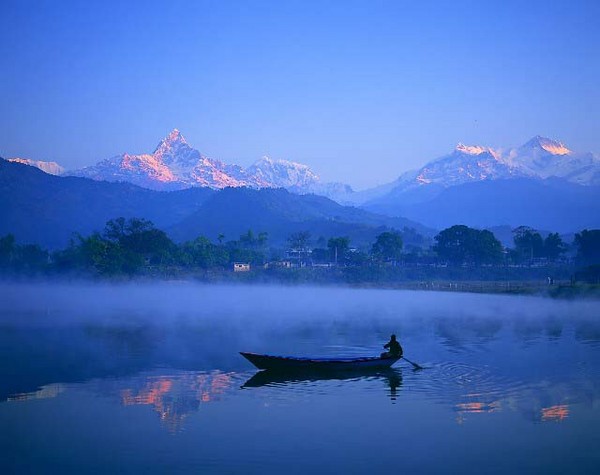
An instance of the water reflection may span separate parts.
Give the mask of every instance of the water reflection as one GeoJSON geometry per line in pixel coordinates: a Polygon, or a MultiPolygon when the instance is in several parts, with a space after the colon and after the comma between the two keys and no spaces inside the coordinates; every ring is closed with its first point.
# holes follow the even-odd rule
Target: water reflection
{"type": "Polygon", "coordinates": [[[565,420],[569,415],[569,406],[566,404],[561,404],[543,408],[541,410],[541,421],[554,421],[559,422],[565,420]]]}
{"type": "Polygon", "coordinates": [[[136,378],[124,383],[130,386],[118,390],[122,406],[146,405],[151,407],[168,430],[174,432],[182,428],[185,418],[190,414],[199,410],[201,404],[217,401],[221,395],[233,387],[232,375],[218,371],[208,373],[188,373],[166,376],[153,376],[145,378],[136,378]]]}
{"type": "MultiPolygon", "coordinates": [[[[285,289],[192,287],[144,290],[143,286],[98,292],[88,289],[80,301],[71,303],[72,290],[47,289],[39,295],[21,290],[0,297],[0,444],[13,459],[0,457],[0,473],[22,473],[33,462],[38,473],[64,473],[81,463],[93,474],[98,454],[106,454],[103,473],[119,473],[123,463],[129,473],[163,472],[172,466],[202,472],[240,473],[249,466],[254,473],[281,473],[293,465],[301,473],[314,471],[327,459],[346,472],[384,471],[397,462],[397,445],[409,448],[403,456],[410,472],[465,472],[462,460],[470,460],[471,473],[494,457],[498,473],[521,472],[532,465],[508,466],[503,454],[519,457],[515,447],[522,447],[521,461],[530,462],[531,453],[543,453],[552,459],[554,471],[573,469],[568,458],[589,461],[587,468],[600,466],[589,454],[595,452],[600,414],[600,326],[598,303],[560,302],[538,299],[327,289],[285,289]],[[373,374],[313,375],[258,373],[236,352],[249,351],[330,357],[377,355],[392,331],[398,334],[408,357],[428,368],[417,372],[401,360],[391,370],[373,374]],[[432,445],[446,454],[444,467],[430,458],[432,445]],[[562,450],[566,431],[579,441],[562,450]]],[[[537,473],[548,473],[548,465],[536,464],[537,473]]]]}
{"type": "Polygon", "coordinates": [[[52,384],[44,386],[37,390],[32,392],[26,393],[18,393],[11,396],[8,396],[7,401],[11,402],[20,401],[27,401],[44,399],[55,398],[66,390],[66,386],[63,384],[57,383],[59,384],[52,384]]]}
{"type": "Polygon", "coordinates": [[[8,397],[6,401],[15,403],[55,398],[67,392],[75,393],[82,390],[117,401],[122,406],[149,406],[167,430],[174,432],[181,430],[185,419],[191,414],[199,411],[203,404],[220,401],[221,397],[237,388],[237,382],[242,376],[217,370],[210,372],[177,372],[169,374],[143,374],[123,379],[99,379],[80,384],[50,384],[32,392],[15,394],[8,397]]]}
{"type": "MultiPolygon", "coordinates": [[[[268,387],[284,388],[291,387],[296,384],[315,385],[322,381],[337,381],[341,383],[345,383],[351,381],[380,381],[384,382],[388,390],[388,396],[394,402],[397,398],[399,389],[402,385],[402,371],[394,368],[389,368],[384,370],[370,371],[361,370],[357,371],[310,371],[312,370],[287,372],[266,370],[257,372],[241,386],[242,389],[268,387]]],[[[349,386],[347,390],[353,390],[349,386]]]]}

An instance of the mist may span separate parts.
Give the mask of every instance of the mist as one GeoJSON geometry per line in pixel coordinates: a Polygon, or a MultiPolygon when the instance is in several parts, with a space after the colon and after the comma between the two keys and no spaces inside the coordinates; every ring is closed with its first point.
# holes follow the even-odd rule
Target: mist
{"type": "Polygon", "coordinates": [[[253,370],[238,351],[306,356],[339,356],[378,355],[391,333],[397,333],[408,358],[433,363],[447,360],[450,353],[466,359],[472,349],[491,345],[507,334],[522,346],[537,339],[556,340],[567,336],[596,345],[600,340],[600,325],[597,320],[598,304],[594,301],[558,301],[543,298],[451,293],[319,287],[208,285],[184,282],[157,283],[98,284],[88,283],[36,284],[1,284],[0,292],[0,348],[2,360],[0,396],[30,390],[51,382],[81,381],[99,377],[134,374],[156,368],[241,371],[253,370]]]}

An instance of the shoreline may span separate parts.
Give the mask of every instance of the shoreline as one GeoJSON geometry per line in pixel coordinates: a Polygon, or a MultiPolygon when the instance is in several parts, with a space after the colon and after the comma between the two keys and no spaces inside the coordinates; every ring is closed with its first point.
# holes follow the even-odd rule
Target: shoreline
{"type": "Polygon", "coordinates": [[[349,280],[337,279],[283,279],[279,276],[260,273],[251,273],[205,272],[203,273],[175,274],[123,276],[109,278],[97,276],[84,275],[24,276],[12,277],[4,276],[0,277],[0,284],[67,284],[84,283],[106,285],[185,282],[190,283],[222,285],[279,285],[287,287],[305,286],[328,287],[342,287],[360,289],[398,290],[440,292],[473,293],[478,294],[536,296],[553,299],[600,300],[600,284],[592,284],[561,279],[550,284],[540,279],[514,280],[475,280],[453,279],[383,280],[379,281],[354,279],[349,280]]]}

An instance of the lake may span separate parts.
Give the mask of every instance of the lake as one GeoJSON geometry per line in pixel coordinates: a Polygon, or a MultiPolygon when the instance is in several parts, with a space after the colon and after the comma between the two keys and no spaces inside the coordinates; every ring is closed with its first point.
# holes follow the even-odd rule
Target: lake
{"type": "Polygon", "coordinates": [[[217,286],[177,282],[154,284],[0,284],[0,473],[394,473],[600,473],[600,301],[562,301],[531,297],[411,291],[261,286],[217,286]],[[401,360],[388,371],[364,374],[264,377],[239,355],[238,351],[307,356],[343,356],[378,355],[392,332],[397,334],[407,357],[426,368],[419,371],[401,360]]]}

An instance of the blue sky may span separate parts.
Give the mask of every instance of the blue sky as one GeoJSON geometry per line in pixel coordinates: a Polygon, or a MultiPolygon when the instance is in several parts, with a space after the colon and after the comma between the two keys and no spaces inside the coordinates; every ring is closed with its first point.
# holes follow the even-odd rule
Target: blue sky
{"type": "Polygon", "coordinates": [[[495,146],[517,146],[537,134],[559,139],[575,150],[600,152],[600,1],[445,1],[251,1],[37,2],[4,0],[0,6],[0,156],[54,160],[70,168],[84,166],[122,152],[149,152],[173,128],[179,128],[191,144],[209,156],[247,166],[263,155],[306,162],[327,180],[340,180],[359,188],[389,182],[403,172],[450,151],[457,142],[495,146]]]}

